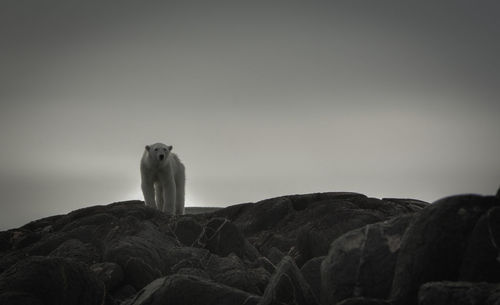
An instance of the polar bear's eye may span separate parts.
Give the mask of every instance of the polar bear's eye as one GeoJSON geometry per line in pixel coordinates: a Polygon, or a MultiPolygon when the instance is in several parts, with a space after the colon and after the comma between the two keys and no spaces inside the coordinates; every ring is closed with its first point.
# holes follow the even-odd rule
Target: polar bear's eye
{"type": "Polygon", "coordinates": [[[166,152],[168,150],[165,148],[162,149],[166,152]]]}
{"type": "Polygon", "coordinates": [[[153,149],[156,151],[158,151],[158,148],[153,149]]]}

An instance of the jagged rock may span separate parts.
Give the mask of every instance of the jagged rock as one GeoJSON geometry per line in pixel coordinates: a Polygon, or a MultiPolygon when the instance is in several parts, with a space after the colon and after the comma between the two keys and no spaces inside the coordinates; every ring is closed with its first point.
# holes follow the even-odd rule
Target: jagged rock
{"type": "Polygon", "coordinates": [[[491,291],[489,297],[488,295],[488,299],[486,301],[486,305],[500,305],[500,285],[497,285],[497,287],[491,291]]]}
{"type": "Polygon", "coordinates": [[[95,277],[92,273],[84,264],[68,259],[56,257],[30,257],[19,262],[4,272],[0,276],[0,304],[18,305],[29,304],[43,304],[64,305],[69,304],[94,305],[100,305],[104,303],[105,295],[105,291],[104,284],[95,277]]]}
{"type": "Polygon", "coordinates": [[[369,298],[384,299],[388,297],[391,289],[394,269],[401,239],[414,215],[408,214],[383,222],[367,225],[361,228],[348,232],[337,239],[332,243],[328,254],[323,261],[321,267],[322,288],[321,295],[323,304],[334,304],[348,298],[364,296],[369,298]]]}
{"type": "Polygon", "coordinates": [[[93,264],[101,260],[100,256],[98,252],[95,247],[88,243],[83,243],[79,240],[75,239],[68,239],[51,252],[48,256],[61,257],[70,258],[89,264],[93,264]]]}
{"type": "Polygon", "coordinates": [[[434,281],[457,280],[459,276],[461,262],[467,246],[467,241],[477,222],[486,211],[495,206],[499,206],[500,202],[499,198],[490,196],[484,197],[476,195],[461,195],[442,199],[427,207],[419,213],[407,230],[403,239],[396,265],[391,295],[391,299],[397,304],[413,305],[417,303],[417,293],[420,286],[424,283],[434,281]]]}
{"type": "Polygon", "coordinates": [[[211,255],[209,251],[205,249],[190,247],[176,247],[168,250],[164,257],[164,263],[166,266],[166,274],[172,274],[176,272],[182,268],[191,268],[204,269],[205,261],[208,260],[211,255]]]}
{"type": "Polygon", "coordinates": [[[198,305],[228,305],[241,304],[256,305],[260,298],[247,292],[231,287],[210,281],[206,279],[193,276],[183,275],[174,275],[157,279],[151,283],[138,293],[127,305],[177,305],[181,304],[198,305]]]}
{"type": "Polygon", "coordinates": [[[285,256],[285,254],[275,247],[272,247],[267,253],[266,257],[267,257],[269,261],[273,263],[275,266],[279,264],[285,256]]]}
{"type": "Polygon", "coordinates": [[[124,273],[121,267],[115,263],[106,262],[102,263],[98,263],[90,266],[90,270],[104,283],[107,290],[111,291],[120,286],[124,279],[124,273]]]}
{"type": "Polygon", "coordinates": [[[256,265],[257,265],[263,268],[272,274],[275,270],[276,269],[276,265],[271,262],[268,258],[264,257],[260,257],[255,261],[256,265]]]}
{"type": "Polygon", "coordinates": [[[304,264],[300,270],[304,278],[309,285],[317,300],[320,300],[321,292],[321,264],[325,257],[326,256],[320,256],[322,257],[317,257],[310,260],[304,264]]]}
{"type": "Polygon", "coordinates": [[[171,249],[167,259],[173,263],[178,262],[171,267],[169,274],[182,274],[193,275],[204,278],[213,280],[216,282],[240,289],[251,293],[261,295],[266,287],[270,277],[270,273],[258,264],[249,265],[233,253],[225,257],[220,257],[204,249],[185,247],[171,249]]]}
{"type": "Polygon", "coordinates": [[[41,239],[42,235],[40,232],[32,232],[23,230],[14,231],[11,237],[12,248],[15,249],[21,249],[35,243],[41,239]]]}
{"type": "Polygon", "coordinates": [[[272,274],[263,267],[256,267],[258,268],[254,268],[248,269],[248,276],[250,280],[250,281],[258,290],[258,295],[262,295],[264,293],[267,286],[269,282],[272,274]]]}
{"type": "Polygon", "coordinates": [[[286,256],[278,266],[275,273],[272,276],[260,303],[259,305],[289,304],[304,305],[314,305],[318,304],[317,300],[314,295],[310,287],[293,261],[289,256],[286,256]]]}
{"type": "Polygon", "coordinates": [[[161,277],[162,273],[158,269],[153,267],[145,262],[145,261],[138,257],[130,257],[126,262],[123,269],[124,271],[126,282],[133,286],[135,289],[139,290],[141,289],[155,279],[161,277]]]}
{"type": "Polygon", "coordinates": [[[203,230],[202,225],[197,222],[193,217],[183,217],[175,222],[174,225],[173,231],[177,239],[182,245],[187,246],[195,246],[195,243],[198,239],[203,230]]]}
{"type": "MultiPolygon", "coordinates": [[[[118,276],[118,270],[106,285],[109,294],[116,295],[116,291],[133,284],[138,289],[164,273],[166,267],[163,259],[167,250],[177,245],[177,241],[166,232],[161,232],[161,225],[167,224],[171,220],[162,213],[144,206],[143,202],[136,201],[111,204],[106,206],[96,206],[77,210],[68,214],[46,218],[32,222],[18,229],[7,231],[4,235],[4,249],[0,254],[0,273],[17,262],[21,263],[32,256],[63,257],[87,264],[86,271],[92,273],[90,266],[96,263],[116,263],[125,274],[118,276]]],[[[98,271],[96,276],[102,276],[98,271]]],[[[54,288],[58,285],[55,281],[54,288]]]]}
{"type": "Polygon", "coordinates": [[[233,252],[240,257],[244,257],[246,250],[246,246],[245,239],[237,227],[226,218],[213,218],[205,225],[204,234],[201,239],[205,245],[205,248],[209,250],[212,253],[222,256],[226,256],[233,252]]]}
{"type": "Polygon", "coordinates": [[[495,300],[491,296],[492,292],[500,287],[500,285],[496,284],[462,282],[461,282],[430,282],[421,286],[418,293],[418,305],[446,305],[450,304],[457,305],[491,305],[496,304],[492,301],[500,301],[500,298],[495,300]]]}
{"type": "Polygon", "coordinates": [[[264,292],[264,288],[266,287],[270,277],[270,274],[265,270],[255,270],[254,268],[252,273],[249,268],[247,268],[242,260],[234,254],[231,254],[226,257],[219,257],[215,255],[210,256],[205,265],[205,269],[214,281],[249,292],[253,294],[260,295],[264,292]]]}
{"type": "Polygon", "coordinates": [[[128,216],[124,219],[120,219],[117,230],[110,233],[106,239],[105,250],[103,256],[104,261],[113,262],[118,263],[124,270],[127,275],[127,265],[132,257],[142,262],[141,264],[152,270],[158,271],[160,274],[164,274],[167,270],[165,263],[165,258],[170,249],[178,245],[177,241],[172,237],[162,233],[154,223],[142,221],[138,218],[128,216]]]}
{"type": "Polygon", "coordinates": [[[500,207],[494,207],[486,212],[477,222],[475,227],[468,239],[468,244],[462,259],[458,280],[462,281],[479,282],[500,282],[500,251],[499,247],[500,243],[500,207]]]}
{"type": "Polygon", "coordinates": [[[0,233],[0,273],[34,256],[70,258],[85,265],[86,270],[106,282],[107,304],[112,304],[125,299],[158,277],[176,274],[195,275],[208,281],[222,281],[242,288],[257,294],[263,293],[271,276],[284,255],[291,255],[299,266],[318,254],[325,253],[330,242],[347,231],[371,223],[420,209],[422,204],[417,201],[392,199],[388,200],[373,199],[357,193],[318,193],[313,194],[285,196],[262,201],[233,206],[210,213],[178,216],[170,216],[146,206],[140,201],[119,202],[104,206],[95,206],[77,210],[65,215],[58,215],[34,221],[22,227],[0,233]],[[218,264],[218,268],[208,264],[213,257],[214,261],[236,260],[237,256],[239,263],[218,264]],[[274,265],[264,255],[276,260],[274,265]]]}
{"type": "Polygon", "coordinates": [[[268,256],[269,250],[275,247],[284,253],[289,253],[292,248],[298,251],[297,263],[300,266],[311,258],[327,254],[329,245],[332,241],[344,233],[370,223],[374,223],[407,213],[418,211],[427,204],[418,200],[402,199],[391,199],[383,200],[372,198],[368,198],[364,195],[355,193],[340,193],[321,193],[284,196],[265,200],[253,204],[249,203],[236,206],[214,212],[218,216],[228,218],[234,223],[251,243],[263,254],[268,256]]]}
{"type": "Polygon", "coordinates": [[[336,304],[339,305],[391,305],[390,302],[384,300],[368,298],[360,297],[355,297],[357,298],[352,298],[346,299],[336,304]]]}
{"type": "Polygon", "coordinates": [[[112,296],[115,301],[109,303],[113,304],[119,304],[134,297],[136,295],[137,291],[132,285],[127,284],[113,291],[112,296]]]}

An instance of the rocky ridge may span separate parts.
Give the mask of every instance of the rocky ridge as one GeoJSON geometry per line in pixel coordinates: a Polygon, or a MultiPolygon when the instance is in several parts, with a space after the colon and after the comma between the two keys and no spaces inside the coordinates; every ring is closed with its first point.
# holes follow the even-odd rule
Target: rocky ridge
{"type": "Polygon", "coordinates": [[[129,201],[85,208],[67,214],[37,220],[19,228],[0,232],[0,304],[101,304],[116,305],[205,304],[321,304],[325,305],[336,304],[473,304],[500,305],[500,199],[496,196],[460,195],[445,198],[431,204],[411,199],[378,199],[355,193],[332,192],[277,197],[258,202],[235,205],[207,213],[170,216],[145,206],[142,201],[129,201]]]}

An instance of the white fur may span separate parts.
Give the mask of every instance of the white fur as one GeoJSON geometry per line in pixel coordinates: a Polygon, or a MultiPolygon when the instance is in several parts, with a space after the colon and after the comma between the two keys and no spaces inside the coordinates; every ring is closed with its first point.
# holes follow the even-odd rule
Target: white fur
{"type": "Polygon", "coordinates": [[[168,146],[162,143],[156,143],[151,145],[147,145],[143,154],[140,165],[141,173],[141,185],[146,205],[153,207],[172,215],[184,214],[185,182],[185,168],[176,154],[171,152],[173,146],[168,146]]]}

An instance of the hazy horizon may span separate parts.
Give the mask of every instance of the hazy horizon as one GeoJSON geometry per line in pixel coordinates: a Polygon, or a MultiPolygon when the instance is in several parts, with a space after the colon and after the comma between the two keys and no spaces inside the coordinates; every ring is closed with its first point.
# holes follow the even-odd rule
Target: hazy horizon
{"type": "Polygon", "coordinates": [[[461,193],[494,194],[500,185],[500,3],[492,2],[451,1],[407,3],[395,1],[366,2],[224,1],[115,1],[9,0],[0,2],[0,175],[0,230],[16,227],[39,218],[68,212],[87,206],[142,198],[138,165],[145,145],[160,141],[172,145],[187,168],[186,206],[223,206],[289,194],[337,191],[359,192],[372,197],[398,197],[413,198],[431,202],[445,196],[461,193]]]}

